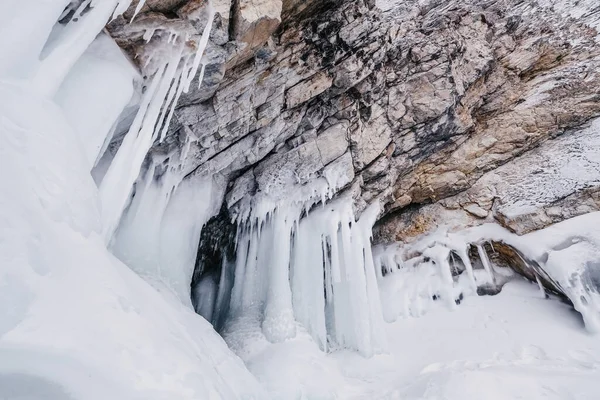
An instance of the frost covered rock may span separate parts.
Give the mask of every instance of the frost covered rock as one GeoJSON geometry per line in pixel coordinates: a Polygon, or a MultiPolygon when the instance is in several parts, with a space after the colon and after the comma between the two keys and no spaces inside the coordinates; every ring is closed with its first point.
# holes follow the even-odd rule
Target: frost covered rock
{"type": "Polygon", "coordinates": [[[600,268],[597,260],[600,255],[599,231],[597,226],[600,213],[596,212],[570,219],[526,235],[518,236],[495,224],[486,224],[453,233],[442,230],[424,236],[410,245],[395,244],[376,249],[375,265],[380,276],[382,299],[387,320],[394,320],[399,315],[420,315],[427,310],[432,302],[441,299],[451,307],[459,303],[463,296],[487,291],[479,291],[480,287],[501,285],[507,275],[501,266],[507,266],[538,284],[543,294],[547,290],[566,297],[581,315],[589,331],[596,333],[600,330],[600,268]],[[404,308],[393,301],[397,297],[404,299],[404,308]],[[474,247],[477,251],[470,257],[468,249],[474,247]],[[480,269],[475,269],[475,259],[480,269]]]}
{"type": "Polygon", "coordinates": [[[445,199],[437,203],[407,212],[397,218],[384,222],[377,227],[376,234],[383,241],[391,239],[408,241],[426,231],[440,225],[455,229],[479,224],[486,221],[495,221],[518,234],[525,234],[564,220],[599,210],[598,194],[600,187],[600,165],[599,160],[600,120],[595,119],[585,126],[543,143],[539,147],[484,175],[470,188],[462,193],[445,199]],[[419,223],[421,228],[415,229],[419,223]]]}

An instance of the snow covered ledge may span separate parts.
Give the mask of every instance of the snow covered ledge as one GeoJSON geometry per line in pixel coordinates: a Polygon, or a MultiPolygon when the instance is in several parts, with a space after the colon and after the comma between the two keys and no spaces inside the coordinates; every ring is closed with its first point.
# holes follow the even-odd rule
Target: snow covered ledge
{"type": "Polygon", "coordinates": [[[495,287],[503,285],[507,275],[505,268],[499,268],[490,261],[489,249],[495,252],[494,243],[507,246],[518,259],[508,263],[513,269],[538,283],[542,291],[547,290],[557,292],[567,297],[582,316],[588,330],[595,333],[600,331],[600,213],[595,212],[570,219],[535,232],[520,236],[514,234],[496,224],[487,224],[452,233],[441,231],[426,236],[409,245],[392,244],[374,249],[375,263],[379,276],[380,289],[385,319],[391,322],[401,315],[420,315],[437,300],[445,301],[451,308],[460,303],[464,295],[482,292],[482,287],[495,287]],[[479,269],[474,267],[469,251],[472,246],[476,249],[479,269]]]}

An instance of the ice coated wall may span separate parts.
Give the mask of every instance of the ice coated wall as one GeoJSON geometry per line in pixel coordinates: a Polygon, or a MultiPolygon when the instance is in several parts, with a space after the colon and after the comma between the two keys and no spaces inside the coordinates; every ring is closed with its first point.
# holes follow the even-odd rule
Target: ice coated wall
{"type": "Polygon", "coordinates": [[[155,177],[156,165],[153,165],[138,181],[132,202],[120,223],[111,247],[113,253],[137,273],[158,289],[174,292],[181,302],[191,308],[191,284],[202,227],[211,216],[217,213],[222,200],[223,188],[214,179],[196,176],[182,182],[183,176],[177,168],[169,165],[162,175],[155,177]]]}
{"type": "Polygon", "coordinates": [[[99,193],[89,172],[97,147],[110,132],[109,121],[115,117],[133,89],[130,70],[118,52],[103,51],[106,37],[92,43],[114,10],[123,11],[129,2],[91,1],[93,9],[71,26],[53,27],[69,1],[16,1],[9,1],[10,15],[4,15],[0,30],[0,166],[4,172],[0,176],[0,304],[0,375],[7,378],[0,387],[0,397],[28,396],[41,391],[58,399],[151,399],[266,398],[254,379],[210,326],[172,295],[158,292],[107,251],[104,242],[99,193]],[[110,88],[124,84],[114,104],[107,104],[103,92],[90,79],[102,77],[110,88]],[[98,56],[105,60],[85,74],[87,56],[98,56]],[[84,116],[95,124],[90,131],[83,132],[84,116]],[[96,125],[100,115],[106,116],[105,125],[96,125]],[[78,107],[79,113],[61,108],[78,107]]]}

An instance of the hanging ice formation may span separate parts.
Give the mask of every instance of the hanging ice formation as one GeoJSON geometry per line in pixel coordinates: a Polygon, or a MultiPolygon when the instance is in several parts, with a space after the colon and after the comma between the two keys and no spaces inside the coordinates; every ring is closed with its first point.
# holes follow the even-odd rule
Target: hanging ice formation
{"type": "Polygon", "coordinates": [[[440,234],[430,236],[412,245],[403,246],[396,244],[378,246],[373,250],[375,267],[377,271],[384,317],[387,322],[393,322],[400,316],[410,316],[417,317],[423,315],[435,304],[442,302],[452,309],[467,295],[478,293],[478,288],[485,286],[495,286],[499,278],[490,261],[482,240],[475,242],[481,264],[480,269],[475,269],[469,257],[468,250],[472,243],[462,241],[460,237],[440,234]]]}
{"type": "Polygon", "coordinates": [[[162,141],[166,134],[176,105],[181,94],[187,92],[198,71],[205,50],[208,42],[214,16],[214,12],[209,4],[209,19],[199,42],[195,54],[189,55],[184,54],[185,46],[188,38],[176,38],[169,41],[173,44],[167,48],[161,47],[162,54],[157,58],[154,75],[141,101],[140,108],[132,124],[100,185],[100,194],[103,213],[103,234],[107,243],[110,241],[118,225],[129,198],[132,187],[139,175],[144,158],[153,144],[157,139],[162,141]]]}
{"type": "Polygon", "coordinates": [[[150,167],[138,181],[132,203],[123,216],[111,246],[113,253],[137,273],[159,289],[173,291],[182,302],[191,308],[191,295],[190,290],[201,230],[208,219],[217,212],[222,200],[224,185],[217,184],[214,178],[194,176],[183,181],[183,173],[180,168],[181,163],[185,157],[184,153],[181,158],[171,155],[170,159],[175,161],[152,160],[150,167]]]}
{"type": "MultiPolygon", "coordinates": [[[[355,221],[351,199],[340,199],[318,206],[304,218],[300,218],[309,208],[301,203],[271,203],[266,201],[255,203],[251,212],[242,215],[238,222],[237,255],[234,284],[231,297],[230,318],[251,316],[262,323],[262,331],[269,341],[278,342],[294,336],[296,331],[296,321],[304,326],[323,350],[342,348],[356,349],[367,357],[385,350],[386,344],[374,266],[371,251],[371,229],[379,210],[376,204],[366,210],[359,221],[355,221]]],[[[316,199],[325,201],[326,195],[316,199]]]]}
{"type": "Polygon", "coordinates": [[[600,287],[594,271],[596,261],[600,255],[600,234],[597,225],[600,220],[600,213],[586,214],[519,237],[496,224],[486,224],[454,233],[442,232],[424,237],[412,245],[401,245],[378,246],[374,251],[376,268],[379,273],[379,282],[385,320],[390,322],[401,316],[420,316],[438,300],[443,300],[452,308],[465,295],[477,293],[474,289],[483,286],[500,287],[511,273],[505,268],[498,268],[491,262],[484,243],[498,242],[511,247],[523,266],[523,273],[539,286],[543,294],[547,289],[568,297],[576,310],[580,312],[589,331],[600,332],[600,287]],[[473,269],[467,249],[472,246],[476,248],[481,268],[473,269]]]}
{"type": "MultiPolygon", "coordinates": [[[[18,78],[27,78],[29,84],[43,95],[54,97],[67,76],[110,18],[120,14],[129,7],[131,0],[51,0],[24,4],[19,0],[14,0],[14,15],[0,26],[0,34],[11,39],[0,42],[0,50],[3,55],[0,65],[0,73],[18,78]],[[70,13],[70,21],[64,25],[55,23],[59,18],[70,13]],[[26,19],[40,21],[35,24],[23,24],[26,19]],[[12,32],[21,32],[16,41],[12,32]]],[[[162,45],[160,57],[156,57],[153,77],[141,101],[139,112],[101,183],[100,190],[103,220],[103,233],[107,244],[116,230],[133,185],[139,174],[143,160],[155,140],[164,138],[176,104],[181,94],[187,92],[201,64],[203,54],[208,42],[214,14],[210,6],[209,19],[194,54],[186,54],[185,47],[189,38],[175,38],[167,47],[162,45]]],[[[132,94],[117,90],[124,98],[117,97],[113,103],[115,110],[107,110],[108,114],[102,121],[109,121],[108,129],[100,124],[102,132],[94,135],[87,153],[92,167],[112,125],[118,116],[117,109],[119,113],[129,100],[132,94]]],[[[92,74],[78,79],[76,74],[70,77],[59,94],[59,101],[71,107],[70,87],[82,82],[89,85],[99,82],[107,82],[92,74]]],[[[138,3],[136,11],[140,10],[144,4],[144,0],[138,3]]],[[[110,83],[119,83],[114,80],[106,80],[110,83]]],[[[111,101],[102,103],[108,106],[111,101]]],[[[91,142],[85,138],[84,143],[91,142]]]]}
{"type": "MultiPolygon", "coordinates": [[[[168,43],[156,42],[147,67],[150,77],[135,118],[100,184],[100,194],[103,236],[108,245],[120,223],[119,240],[112,246],[115,253],[133,269],[154,283],[158,280],[176,293],[185,304],[190,302],[190,279],[194,264],[200,229],[212,211],[212,201],[219,196],[219,190],[212,190],[212,180],[199,178],[183,184],[175,191],[183,177],[178,170],[180,159],[176,157],[155,180],[155,168],[164,168],[164,163],[157,161],[138,184],[138,189],[129,213],[123,217],[123,212],[128,204],[133,185],[140,174],[145,157],[155,141],[164,139],[179,97],[188,90],[201,65],[204,51],[208,43],[214,13],[209,3],[209,19],[193,54],[187,48],[190,38],[170,35],[168,43]],[[168,208],[169,199],[174,205],[168,208]]],[[[49,0],[38,4],[15,4],[15,18],[0,26],[0,31],[11,37],[7,29],[27,19],[37,18],[38,24],[20,24],[27,31],[16,40],[0,41],[0,49],[5,54],[0,61],[0,74],[23,80],[42,96],[54,97],[79,135],[90,171],[111,138],[122,111],[129,105],[134,93],[134,80],[141,80],[134,67],[128,62],[112,39],[100,31],[110,19],[125,11],[130,5],[130,0],[49,0]],[[81,101],[81,91],[86,91],[86,101],[81,101]],[[68,20],[67,24],[57,24],[56,20],[68,20]],[[21,43],[30,34],[29,43],[21,43]]],[[[137,5],[136,14],[145,3],[141,0],[137,5]]]]}

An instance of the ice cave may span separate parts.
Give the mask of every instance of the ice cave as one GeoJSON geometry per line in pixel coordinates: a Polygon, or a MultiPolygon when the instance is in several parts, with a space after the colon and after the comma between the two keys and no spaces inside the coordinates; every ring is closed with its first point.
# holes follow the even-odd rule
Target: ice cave
{"type": "Polygon", "coordinates": [[[182,400],[379,400],[598,400],[600,394],[600,4],[595,0],[55,0],[0,0],[0,211],[0,400],[182,400]]]}

